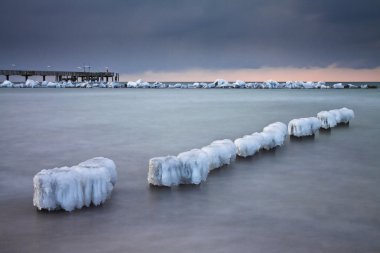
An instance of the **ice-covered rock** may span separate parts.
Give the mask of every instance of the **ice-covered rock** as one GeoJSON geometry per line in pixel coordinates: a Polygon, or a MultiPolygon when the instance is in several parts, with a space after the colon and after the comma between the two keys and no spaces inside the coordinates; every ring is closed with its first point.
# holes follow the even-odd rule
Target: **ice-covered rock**
{"type": "Polygon", "coordinates": [[[224,165],[227,165],[234,161],[236,157],[237,149],[235,145],[232,141],[228,139],[223,139],[225,140],[218,140],[213,142],[209,145],[202,148],[201,150],[205,152],[207,155],[209,159],[209,169],[210,171],[214,169],[218,168],[224,165]]]}
{"type": "Polygon", "coordinates": [[[54,82],[48,82],[46,85],[47,88],[55,88],[59,86],[59,84],[54,82]]]}
{"type": "Polygon", "coordinates": [[[253,155],[259,151],[262,147],[262,139],[261,135],[257,134],[252,134],[254,135],[247,135],[241,138],[236,139],[234,142],[237,148],[237,154],[242,157],[252,156],[253,155]]]}
{"type": "Polygon", "coordinates": [[[317,114],[317,118],[321,121],[321,127],[325,129],[331,128],[336,126],[338,124],[343,123],[347,123],[354,118],[354,114],[353,110],[343,107],[345,108],[331,110],[329,111],[322,111],[317,114]]]}
{"type": "Polygon", "coordinates": [[[302,84],[303,88],[308,89],[312,89],[316,87],[316,84],[314,82],[308,81],[310,82],[303,82],[302,84]]]}
{"type": "Polygon", "coordinates": [[[267,133],[271,135],[273,140],[274,146],[272,147],[281,146],[282,146],[284,142],[287,135],[287,127],[284,123],[280,122],[276,122],[264,127],[263,132],[263,133],[267,133]]]}
{"type": "Polygon", "coordinates": [[[233,82],[233,87],[236,88],[245,88],[246,87],[246,83],[245,82],[241,80],[237,80],[234,84],[233,82]]]}
{"type": "Polygon", "coordinates": [[[181,184],[199,184],[203,181],[206,181],[209,171],[210,163],[210,159],[208,155],[205,151],[198,149],[194,149],[189,151],[181,153],[176,157],[175,156],[157,157],[150,159],[149,164],[148,178],[148,182],[153,185],[162,186],[175,186],[181,184]]]}
{"type": "Polygon", "coordinates": [[[76,208],[79,209],[84,206],[99,205],[105,202],[110,196],[117,179],[117,174],[116,167],[113,161],[109,159],[101,157],[96,157],[71,167],[65,167],[43,170],[36,174],[33,179],[34,191],[33,203],[39,210],[44,209],[50,210],[63,209],[70,212],[76,208]]]}
{"type": "Polygon", "coordinates": [[[317,118],[320,120],[321,124],[321,128],[326,129],[328,129],[336,126],[337,124],[336,120],[334,115],[328,111],[322,111],[317,114],[317,118]]]}
{"type": "Polygon", "coordinates": [[[231,84],[227,81],[223,79],[216,79],[214,82],[216,88],[233,88],[233,85],[231,84]]]}
{"type": "Polygon", "coordinates": [[[341,83],[336,83],[335,85],[334,83],[332,87],[336,89],[340,89],[344,88],[344,85],[341,83]]]}
{"type": "Polygon", "coordinates": [[[271,89],[275,88],[278,88],[279,84],[277,81],[273,80],[268,80],[264,83],[264,87],[267,88],[271,89]]]}
{"type": "Polygon", "coordinates": [[[320,128],[321,127],[321,123],[319,119],[315,117],[311,117],[307,118],[304,118],[294,119],[289,122],[288,127],[288,134],[294,136],[298,137],[314,135],[320,128]]]}
{"type": "Polygon", "coordinates": [[[1,83],[0,87],[7,88],[12,88],[13,87],[13,83],[8,80],[5,80],[1,83]]]}
{"type": "Polygon", "coordinates": [[[210,161],[207,153],[202,150],[198,149],[193,149],[186,152],[180,153],[177,157],[181,164],[181,184],[199,184],[203,181],[206,181],[209,170],[210,165],[210,161]]]}
{"type": "Polygon", "coordinates": [[[38,86],[39,83],[38,82],[31,79],[30,79],[26,80],[26,81],[24,86],[28,88],[35,88],[33,87],[38,86]]]}
{"type": "Polygon", "coordinates": [[[115,82],[109,82],[108,84],[107,82],[107,87],[110,88],[121,88],[121,86],[122,88],[121,83],[115,82]]]}
{"type": "Polygon", "coordinates": [[[157,157],[150,159],[149,163],[148,182],[153,185],[161,186],[167,186],[169,187],[179,185],[181,182],[181,164],[179,160],[176,156],[168,156],[164,157],[157,157]]]}
{"type": "Polygon", "coordinates": [[[360,88],[357,86],[352,84],[348,84],[348,88],[352,89],[353,88],[360,88]]]}
{"type": "Polygon", "coordinates": [[[269,150],[277,146],[281,146],[284,142],[287,135],[287,127],[284,123],[280,122],[275,122],[265,127],[262,132],[258,133],[254,133],[251,135],[247,135],[241,138],[236,139],[234,142],[237,148],[237,155],[244,157],[251,156],[258,152],[258,151],[262,149],[269,150]]]}

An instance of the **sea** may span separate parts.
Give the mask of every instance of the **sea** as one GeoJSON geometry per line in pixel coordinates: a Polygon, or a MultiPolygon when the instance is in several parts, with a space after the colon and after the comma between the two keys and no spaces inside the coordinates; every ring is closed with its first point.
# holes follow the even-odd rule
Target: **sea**
{"type": "Polygon", "coordinates": [[[221,89],[0,89],[0,252],[90,252],[227,252],[335,252],[380,252],[380,89],[285,90],[221,89]],[[183,185],[171,188],[149,186],[147,180],[148,162],[151,157],[173,155],[196,148],[200,148],[218,139],[234,139],[260,131],[268,124],[279,121],[287,124],[291,119],[314,116],[320,111],[333,109],[345,107],[355,110],[355,117],[348,125],[317,133],[314,137],[298,139],[286,139],[284,146],[270,151],[262,151],[252,157],[238,158],[231,164],[212,171],[205,182],[199,185],[183,185]],[[38,211],[33,205],[33,176],[41,170],[64,166],[72,166],[97,155],[115,160],[119,177],[111,198],[102,205],[73,211],[38,211]]]}

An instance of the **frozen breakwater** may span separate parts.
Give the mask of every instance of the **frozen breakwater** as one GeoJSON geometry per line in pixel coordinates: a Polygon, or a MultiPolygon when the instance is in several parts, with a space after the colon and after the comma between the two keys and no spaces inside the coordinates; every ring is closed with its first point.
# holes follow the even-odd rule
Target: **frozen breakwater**
{"type": "Polygon", "coordinates": [[[39,172],[33,177],[34,191],[33,203],[39,210],[44,209],[50,210],[63,209],[67,211],[71,211],[75,209],[79,209],[85,206],[88,207],[92,204],[96,206],[102,204],[110,197],[117,180],[117,173],[115,163],[109,159],[101,157],[96,157],[71,167],[63,167],[51,169],[46,169],[39,172]]]}
{"type": "Polygon", "coordinates": [[[299,137],[314,135],[321,127],[326,128],[334,127],[339,123],[347,123],[354,118],[354,112],[346,108],[341,108],[328,111],[319,112],[317,117],[313,117],[294,119],[289,122],[288,126],[281,122],[276,122],[264,127],[263,132],[256,132],[250,135],[246,135],[233,141],[227,139],[215,141],[201,149],[195,149],[181,153],[177,156],[155,157],[150,159],[147,179],[149,184],[159,186],[176,186],[180,184],[199,184],[207,179],[209,171],[229,164],[234,161],[237,155],[243,157],[253,156],[261,150],[269,150],[283,145],[287,135],[299,137]]]}
{"type": "Polygon", "coordinates": [[[269,80],[264,82],[246,82],[239,80],[233,82],[229,82],[223,79],[217,79],[213,82],[209,83],[203,82],[196,82],[192,83],[184,82],[174,83],[150,82],[146,82],[142,80],[130,81],[126,83],[120,82],[73,82],[69,81],[53,82],[46,81],[40,82],[29,79],[25,82],[21,83],[13,83],[7,80],[6,80],[0,84],[0,88],[156,88],[163,89],[167,88],[178,89],[324,89],[363,88],[361,89],[370,88],[376,88],[376,86],[369,86],[365,84],[359,85],[337,83],[328,85],[324,82],[310,82],[296,81],[278,82],[273,80],[269,80]]]}

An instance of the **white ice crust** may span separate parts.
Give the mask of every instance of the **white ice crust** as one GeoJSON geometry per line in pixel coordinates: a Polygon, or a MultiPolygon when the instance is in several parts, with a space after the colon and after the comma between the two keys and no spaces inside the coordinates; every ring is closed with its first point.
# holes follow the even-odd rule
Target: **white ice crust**
{"type": "Polygon", "coordinates": [[[343,107],[345,108],[331,110],[329,111],[322,111],[317,114],[317,118],[320,120],[321,124],[321,128],[326,129],[328,129],[334,127],[338,124],[343,123],[349,123],[354,117],[354,111],[350,109],[343,107]]]}
{"type": "Polygon", "coordinates": [[[39,172],[33,177],[34,191],[33,203],[39,210],[44,209],[51,210],[62,209],[69,211],[82,208],[84,206],[89,206],[92,204],[96,206],[105,202],[110,196],[117,179],[117,173],[115,163],[109,159],[101,157],[96,157],[71,167],[63,167],[51,169],[46,169],[39,172]]]}
{"type": "Polygon", "coordinates": [[[296,137],[309,136],[314,135],[320,128],[321,127],[321,123],[319,119],[315,117],[307,117],[309,118],[304,118],[294,119],[289,122],[288,127],[288,134],[296,137]]]}

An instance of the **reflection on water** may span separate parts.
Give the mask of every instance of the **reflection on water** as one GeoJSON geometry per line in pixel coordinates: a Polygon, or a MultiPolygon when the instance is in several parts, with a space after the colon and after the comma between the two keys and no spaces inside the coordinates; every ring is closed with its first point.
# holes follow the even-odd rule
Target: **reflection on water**
{"type": "Polygon", "coordinates": [[[0,213],[0,252],[234,252],[359,252],[378,252],[380,233],[380,192],[378,188],[380,177],[378,132],[380,103],[378,90],[228,90],[14,90],[0,91],[0,150],[2,157],[0,164],[0,202],[2,209],[0,213]],[[170,188],[149,186],[146,179],[149,157],[171,155],[209,144],[213,140],[225,138],[233,139],[258,131],[270,123],[277,121],[287,122],[291,119],[316,115],[321,110],[344,107],[352,108],[357,116],[349,126],[341,126],[317,133],[313,138],[288,139],[283,147],[259,153],[252,157],[236,159],[234,163],[211,172],[206,183],[197,186],[186,185],[170,188]],[[91,207],[72,212],[39,212],[32,205],[32,176],[41,169],[75,164],[95,156],[105,156],[114,160],[118,166],[119,180],[110,200],[100,207],[91,207]]]}

